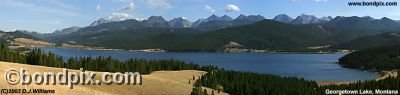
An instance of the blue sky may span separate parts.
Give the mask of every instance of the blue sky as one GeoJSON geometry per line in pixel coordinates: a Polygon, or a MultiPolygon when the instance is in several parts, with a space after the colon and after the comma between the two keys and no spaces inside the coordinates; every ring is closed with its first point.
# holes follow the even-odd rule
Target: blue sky
{"type": "MultiPolygon", "coordinates": [[[[24,30],[35,31],[43,33],[48,33],[56,30],[74,26],[87,26],[92,22],[100,18],[109,16],[113,14],[118,15],[126,16],[137,19],[145,19],[153,15],[163,16],[167,20],[177,17],[184,17],[192,21],[194,21],[200,18],[205,18],[213,14],[220,15],[228,15],[234,17],[238,16],[240,14],[246,14],[244,15],[255,14],[264,16],[267,18],[272,18],[276,15],[284,13],[292,17],[295,17],[303,13],[308,14],[315,15],[319,17],[326,16],[371,16],[376,18],[387,17],[394,19],[400,19],[400,6],[390,7],[354,7],[346,5],[350,1],[362,1],[360,0],[0,0],[0,30],[6,31],[19,30],[24,30]]],[[[380,0],[383,1],[397,1],[395,0],[380,0]]],[[[373,0],[362,0],[365,1],[375,1],[373,0]]]]}

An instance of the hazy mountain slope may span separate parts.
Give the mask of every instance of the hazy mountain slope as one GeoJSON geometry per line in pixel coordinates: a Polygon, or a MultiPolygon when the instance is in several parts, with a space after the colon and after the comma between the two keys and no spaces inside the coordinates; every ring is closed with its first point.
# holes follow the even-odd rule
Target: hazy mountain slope
{"type": "Polygon", "coordinates": [[[372,34],[376,34],[391,31],[395,31],[400,29],[400,23],[395,22],[395,21],[385,17],[381,19],[376,19],[369,17],[355,17],[357,16],[349,17],[341,17],[339,16],[334,19],[328,22],[323,25],[325,28],[333,30],[346,31],[355,31],[353,30],[359,31],[363,31],[372,34]]]}
{"type": "Polygon", "coordinates": [[[52,45],[45,40],[41,38],[39,38],[35,36],[24,33],[24,31],[19,30],[12,32],[5,32],[0,30],[0,44],[6,44],[14,46],[19,46],[23,47],[28,46],[50,46],[52,45]]]}
{"type": "MultiPolygon", "coordinates": [[[[166,46],[164,45],[172,46],[176,43],[179,43],[180,41],[184,41],[193,34],[200,33],[198,32],[194,32],[197,30],[189,29],[183,29],[185,28],[179,29],[157,28],[141,28],[143,29],[123,30],[113,30],[95,33],[86,34],[74,33],[64,36],[64,38],[55,40],[56,42],[61,43],[75,44],[70,42],[76,42],[76,44],[81,44],[85,45],[103,47],[115,48],[130,49],[136,49],[159,48],[163,48],[160,46],[166,46]]],[[[178,47],[180,46],[175,46],[178,47]]]]}
{"type": "Polygon", "coordinates": [[[370,48],[382,46],[389,45],[395,45],[400,44],[400,33],[396,32],[391,32],[382,34],[375,35],[362,37],[346,42],[338,44],[333,46],[333,48],[344,49],[357,49],[355,50],[370,48]]]}
{"type": "Polygon", "coordinates": [[[203,20],[201,19],[193,23],[195,27],[192,28],[194,28],[201,31],[211,31],[226,28],[230,27],[239,26],[245,25],[252,24],[265,19],[263,16],[257,15],[250,15],[246,16],[242,14],[237,17],[238,18],[233,19],[229,16],[225,15],[220,17],[215,15],[213,15],[209,17],[208,18],[203,20]]]}
{"type": "Polygon", "coordinates": [[[197,40],[197,43],[204,43],[198,47],[211,48],[219,48],[224,45],[231,41],[237,42],[243,45],[247,48],[260,49],[286,50],[299,50],[306,49],[308,46],[321,45],[328,42],[325,37],[329,36],[321,30],[311,25],[295,25],[287,24],[270,20],[264,20],[257,23],[249,25],[229,28],[219,30],[212,32],[205,33],[200,35],[197,40]]]}
{"type": "Polygon", "coordinates": [[[294,24],[318,24],[322,22],[323,22],[323,20],[316,17],[317,16],[311,15],[301,14],[301,15],[296,17],[296,18],[289,23],[294,24]]]}
{"type": "Polygon", "coordinates": [[[214,51],[220,49],[230,41],[234,41],[244,45],[245,48],[262,49],[287,50],[292,50],[296,49],[300,50],[305,49],[310,46],[321,45],[328,42],[325,38],[329,35],[315,26],[309,25],[294,25],[282,23],[270,20],[264,20],[254,24],[229,28],[208,32],[202,33],[192,29],[179,29],[157,28],[148,28],[129,30],[113,30],[89,34],[71,33],[75,35],[64,36],[63,40],[58,40],[58,42],[78,42],[76,43],[92,46],[96,46],[113,48],[132,49],[138,49],[159,48],[174,51],[214,51]]]}
{"type": "Polygon", "coordinates": [[[285,14],[281,14],[276,16],[273,18],[273,20],[285,23],[289,23],[293,21],[294,19],[289,16],[285,14]]]}
{"type": "Polygon", "coordinates": [[[168,22],[169,25],[173,28],[188,28],[192,27],[192,22],[189,22],[191,21],[184,19],[186,18],[180,17],[179,18],[175,18],[169,21],[168,22]]]}

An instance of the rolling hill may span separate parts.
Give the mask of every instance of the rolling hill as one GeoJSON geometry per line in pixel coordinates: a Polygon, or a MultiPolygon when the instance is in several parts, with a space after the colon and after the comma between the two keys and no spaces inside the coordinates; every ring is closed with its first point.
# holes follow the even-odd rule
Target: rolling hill
{"type": "Polygon", "coordinates": [[[350,49],[359,50],[369,48],[377,47],[382,46],[393,45],[400,44],[400,33],[398,32],[390,32],[386,33],[375,35],[368,36],[362,37],[346,42],[335,45],[331,48],[344,49],[350,49]]]}
{"type": "Polygon", "coordinates": [[[41,38],[31,35],[24,33],[24,31],[19,30],[12,32],[5,32],[0,30],[0,44],[6,44],[14,46],[33,46],[44,45],[48,46],[52,44],[48,43],[47,42],[47,41],[41,38]]]}

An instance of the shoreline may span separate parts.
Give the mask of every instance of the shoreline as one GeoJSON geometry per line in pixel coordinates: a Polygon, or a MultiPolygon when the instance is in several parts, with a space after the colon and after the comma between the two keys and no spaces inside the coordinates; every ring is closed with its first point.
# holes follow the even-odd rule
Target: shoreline
{"type": "Polygon", "coordinates": [[[101,47],[86,47],[88,46],[80,47],[74,47],[66,46],[63,46],[59,47],[35,47],[38,48],[65,48],[74,49],[85,50],[102,51],[120,51],[137,52],[147,52],[151,53],[156,52],[176,53],[233,53],[231,54],[240,53],[251,53],[268,54],[348,54],[349,52],[314,52],[305,52],[301,51],[287,52],[282,51],[282,52],[273,51],[267,52],[225,52],[213,51],[215,52],[210,51],[206,52],[202,51],[170,51],[159,49],[139,49],[135,50],[119,49],[112,49],[101,47]]]}
{"type": "MultiPolygon", "coordinates": [[[[358,82],[356,81],[321,81],[315,80],[315,82],[316,82],[318,86],[322,86],[333,85],[337,85],[348,84],[358,82]]],[[[382,71],[380,72],[381,76],[375,78],[374,80],[377,81],[385,79],[389,77],[397,77],[398,75],[398,74],[397,70],[391,70],[389,71],[382,71]]],[[[360,80],[363,81],[365,80],[360,80]]]]}

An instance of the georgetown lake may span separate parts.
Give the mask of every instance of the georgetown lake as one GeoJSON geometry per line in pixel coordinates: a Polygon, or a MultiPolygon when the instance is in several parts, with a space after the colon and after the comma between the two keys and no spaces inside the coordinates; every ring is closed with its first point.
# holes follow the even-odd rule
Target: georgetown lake
{"type": "Polygon", "coordinates": [[[207,65],[211,64],[219,67],[232,70],[253,72],[266,74],[270,74],[282,76],[292,76],[301,77],[309,80],[332,81],[349,81],[364,80],[373,79],[379,76],[380,74],[376,72],[370,72],[353,69],[344,68],[336,63],[340,57],[346,55],[341,53],[333,54],[280,54],[258,53],[192,53],[194,52],[186,53],[164,52],[142,52],[120,51],[87,50],[83,50],[70,48],[43,48],[41,49],[47,52],[50,51],[58,55],[63,57],[64,59],[77,56],[112,56],[110,57],[123,61],[132,58],[157,59],[176,59],[201,65],[207,65]]]}

